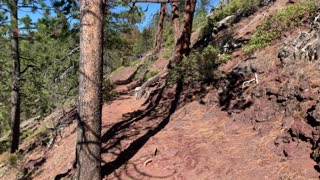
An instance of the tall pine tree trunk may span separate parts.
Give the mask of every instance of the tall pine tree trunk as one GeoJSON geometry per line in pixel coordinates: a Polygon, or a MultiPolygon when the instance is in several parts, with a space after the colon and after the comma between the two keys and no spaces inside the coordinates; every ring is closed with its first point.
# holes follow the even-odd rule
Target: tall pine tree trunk
{"type": "Polygon", "coordinates": [[[179,17],[179,3],[175,2],[173,2],[172,5],[172,20],[173,24],[174,36],[174,44],[176,44],[178,39],[180,35],[179,17]]]}
{"type": "Polygon", "coordinates": [[[79,105],[78,109],[79,113],[79,118],[77,130],[77,180],[101,180],[101,125],[102,103],[102,93],[103,49],[103,0],[80,0],[80,20],[81,24],[80,37],[80,61],[79,94],[79,105]]]}
{"type": "Polygon", "coordinates": [[[11,119],[12,135],[10,152],[13,153],[18,150],[19,146],[20,126],[20,67],[19,46],[19,38],[18,19],[18,15],[17,6],[18,0],[12,0],[11,3],[11,12],[10,17],[11,15],[11,48],[13,67],[12,72],[11,101],[12,105],[11,110],[11,119]]]}
{"type": "Polygon", "coordinates": [[[161,48],[162,44],[163,28],[164,20],[166,12],[166,3],[161,3],[160,13],[159,18],[157,29],[155,45],[155,52],[159,52],[159,51],[161,48]]]}
{"type": "Polygon", "coordinates": [[[174,65],[182,59],[184,54],[185,55],[188,56],[190,51],[190,41],[192,30],[193,21],[194,11],[195,13],[196,0],[186,0],[186,4],[185,8],[184,13],[183,23],[181,27],[181,33],[179,38],[178,39],[176,44],[174,56],[172,60],[173,65],[174,65]]]}

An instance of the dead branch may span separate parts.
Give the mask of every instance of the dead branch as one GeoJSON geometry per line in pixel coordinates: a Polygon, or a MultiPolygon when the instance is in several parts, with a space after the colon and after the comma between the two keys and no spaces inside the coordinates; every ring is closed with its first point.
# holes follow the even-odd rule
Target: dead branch
{"type": "Polygon", "coordinates": [[[59,60],[62,61],[63,61],[67,59],[70,59],[71,56],[80,51],[80,46],[79,46],[75,48],[70,51],[61,59],[59,60]]]}
{"type": "Polygon", "coordinates": [[[143,163],[144,167],[148,166],[146,165],[152,162],[154,160],[151,158],[149,159],[148,159],[143,163]]]}
{"type": "Polygon", "coordinates": [[[27,65],[27,66],[24,70],[20,72],[20,74],[24,74],[29,68],[35,68],[35,66],[31,64],[27,65]]]}
{"type": "Polygon", "coordinates": [[[244,82],[243,81],[242,88],[244,88],[251,83],[254,82],[257,84],[259,83],[258,76],[255,72],[255,78],[252,79],[244,82]]]}

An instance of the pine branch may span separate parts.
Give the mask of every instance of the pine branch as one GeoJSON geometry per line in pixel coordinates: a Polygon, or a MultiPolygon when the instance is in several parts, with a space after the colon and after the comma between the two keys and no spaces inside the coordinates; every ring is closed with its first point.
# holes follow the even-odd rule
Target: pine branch
{"type": "Polygon", "coordinates": [[[35,68],[35,66],[31,64],[27,65],[27,66],[24,70],[20,72],[21,75],[25,73],[29,68],[35,68]]]}

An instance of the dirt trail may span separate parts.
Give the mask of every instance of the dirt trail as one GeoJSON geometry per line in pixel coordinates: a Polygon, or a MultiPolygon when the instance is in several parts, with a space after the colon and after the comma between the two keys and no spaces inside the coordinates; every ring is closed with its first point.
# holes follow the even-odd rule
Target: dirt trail
{"type": "MultiPolygon", "coordinates": [[[[277,133],[281,130],[281,119],[274,121],[272,130],[266,135],[260,135],[253,125],[234,121],[227,113],[220,110],[215,101],[216,94],[212,91],[203,100],[205,104],[201,104],[197,101],[193,101],[175,112],[166,126],[152,136],[147,138],[146,134],[159,126],[163,120],[163,116],[158,113],[159,117],[146,117],[136,120],[132,119],[140,114],[137,110],[142,109],[143,100],[137,101],[132,95],[125,95],[118,98],[109,104],[105,104],[103,108],[103,126],[104,142],[103,160],[110,164],[103,167],[106,174],[106,179],[186,179],[190,180],[197,179],[257,179],[275,179],[284,178],[317,179],[318,174],[313,167],[315,163],[305,153],[296,159],[287,160],[275,155],[272,149],[277,133]],[[121,162],[113,164],[109,162],[121,162]],[[119,128],[114,128],[117,124],[119,128]]],[[[40,172],[33,179],[53,179],[56,175],[68,171],[74,159],[75,140],[76,138],[75,123],[64,131],[63,139],[47,154],[47,161],[43,165],[40,172]]]]}
{"type": "MultiPolygon", "coordinates": [[[[313,101],[298,102],[289,92],[295,90],[299,83],[308,80],[315,81],[320,79],[320,74],[310,75],[304,73],[303,77],[296,77],[289,74],[289,70],[305,72],[316,72],[318,67],[315,63],[311,66],[308,61],[301,65],[293,63],[291,68],[282,67],[276,53],[281,48],[281,42],[274,42],[272,46],[260,51],[254,55],[254,59],[244,61],[244,55],[239,49],[233,53],[234,58],[219,68],[226,76],[224,80],[226,83],[216,88],[212,87],[207,90],[204,97],[191,98],[191,100],[180,103],[177,109],[173,114],[168,113],[172,106],[171,101],[174,97],[174,92],[166,92],[162,94],[161,101],[157,101],[153,104],[144,104],[145,99],[138,100],[134,99],[134,93],[130,88],[133,84],[117,86],[115,90],[121,95],[103,106],[102,125],[102,153],[103,165],[102,172],[105,179],[131,180],[150,179],[194,180],[231,179],[319,179],[319,172],[314,168],[316,164],[310,157],[312,146],[309,142],[290,137],[284,144],[278,147],[276,143],[287,134],[292,125],[288,125],[287,118],[294,118],[294,122],[303,121],[305,117],[295,117],[296,114],[307,111],[313,101]],[[259,83],[245,90],[241,88],[242,82],[251,78],[250,74],[242,79],[233,76],[238,67],[254,68],[259,77],[259,83]],[[269,97],[267,91],[279,91],[286,88],[285,94],[288,99],[286,104],[278,93],[269,97]],[[291,112],[289,110],[294,103],[300,103],[299,110],[291,112]]],[[[42,148],[37,148],[25,157],[24,163],[45,156],[45,160],[33,176],[34,179],[45,180],[57,177],[68,179],[72,171],[72,166],[75,156],[76,130],[76,121],[66,128],[58,138],[52,149],[42,148]]],[[[233,26],[232,33],[237,38],[250,38],[252,32],[262,21],[264,17],[286,6],[287,0],[277,0],[273,6],[263,8],[253,15],[242,20],[233,26]]],[[[159,60],[151,70],[161,69],[165,61],[159,60]]],[[[15,172],[10,172],[5,179],[15,179],[15,172]]],[[[309,88],[311,92],[320,90],[320,88],[309,88]]],[[[184,89],[185,93],[193,89],[184,89]]]]}
{"type": "MultiPolygon", "coordinates": [[[[70,172],[73,163],[75,159],[76,131],[76,121],[73,124],[65,129],[61,135],[62,139],[59,138],[53,148],[45,154],[41,148],[41,151],[36,151],[29,155],[29,159],[37,159],[38,155],[46,157],[46,162],[41,166],[41,170],[35,175],[34,179],[45,180],[50,179],[54,179],[58,174],[58,177],[64,177],[64,175],[68,175],[68,169],[70,172]]],[[[103,106],[103,132],[107,131],[109,126],[113,123],[117,122],[121,119],[123,114],[134,111],[140,108],[144,100],[135,100],[134,96],[123,95],[110,103],[103,106]]]]}
{"type": "MultiPolygon", "coordinates": [[[[297,179],[317,179],[318,174],[314,169],[315,162],[310,159],[307,153],[301,153],[300,155],[288,160],[276,155],[273,151],[274,142],[281,129],[281,118],[273,122],[273,126],[271,130],[268,134],[261,135],[251,124],[240,123],[235,121],[213,104],[210,103],[215,94],[209,93],[204,100],[206,106],[196,101],[190,103],[174,113],[171,117],[170,121],[163,129],[148,140],[139,151],[130,153],[131,149],[128,146],[133,144],[148,131],[144,128],[157,126],[156,125],[162,122],[157,117],[150,122],[150,118],[142,123],[137,122],[133,125],[136,129],[129,128],[125,131],[119,130],[120,135],[116,133],[117,138],[110,140],[115,142],[118,137],[123,137],[116,147],[110,147],[110,142],[107,143],[108,150],[103,156],[106,162],[114,161],[124,154],[132,156],[131,158],[122,157],[128,161],[121,165],[114,171],[107,175],[107,179],[207,179],[258,179],[288,179],[292,178],[297,179]]],[[[115,119],[105,116],[104,117],[108,118],[106,122],[107,126],[111,126],[115,119]]],[[[114,110],[108,110],[106,105],[106,116],[114,110]]],[[[131,103],[135,103],[137,101],[130,99],[131,103]]],[[[125,100],[125,104],[130,102],[125,100]]]]}

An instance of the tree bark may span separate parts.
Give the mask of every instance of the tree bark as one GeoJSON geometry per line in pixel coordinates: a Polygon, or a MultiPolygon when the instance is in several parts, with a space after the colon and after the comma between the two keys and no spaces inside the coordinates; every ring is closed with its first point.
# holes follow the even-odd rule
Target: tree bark
{"type": "Polygon", "coordinates": [[[159,18],[157,29],[155,45],[155,52],[159,52],[159,51],[161,48],[162,44],[163,30],[163,26],[166,13],[166,3],[161,3],[160,13],[159,18]]]}
{"type": "Polygon", "coordinates": [[[102,0],[80,0],[80,21],[81,25],[80,32],[80,55],[79,90],[79,102],[78,107],[79,117],[77,131],[77,180],[101,180],[101,125],[102,103],[103,56],[103,7],[104,5],[102,0]]]}
{"type": "Polygon", "coordinates": [[[13,66],[12,73],[11,101],[12,105],[11,110],[11,120],[12,136],[10,152],[13,153],[18,150],[19,146],[20,126],[20,67],[19,46],[19,41],[18,16],[17,6],[18,0],[14,0],[10,2],[12,3],[10,18],[11,16],[11,49],[13,66]]]}
{"type": "Polygon", "coordinates": [[[153,84],[153,83],[158,81],[160,79],[167,76],[169,69],[175,66],[182,60],[183,56],[184,55],[188,56],[190,52],[190,41],[192,29],[194,10],[195,12],[196,0],[186,0],[186,4],[184,14],[184,18],[182,26],[182,30],[180,36],[177,41],[174,53],[173,55],[164,69],[158,74],[157,75],[150,78],[142,85],[140,89],[137,93],[136,99],[140,99],[144,94],[146,90],[146,88],[153,84]]]}
{"type": "Polygon", "coordinates": [[[181,32],[180,36],[177,41],[174,54],[173,57],[171,66],[172,65],[176,65],[174,64],[182,60],[183,56],[184,55],[188,56],[190,52],[190,41],[192,30],[193,21],[194,11],[195,13],[196,0],[186,0],[186,4],[184,12],[184,18],[183,23],[181,28],[181,32]]]}
{"type": "Polygon", "coordinates": [[[174,36],[174,44],[176,45],[178,39],[180,35],[179,14],[179,3],[175,2],[174,2],[172,4],[172,20],[173,24],[174,36]]]}

